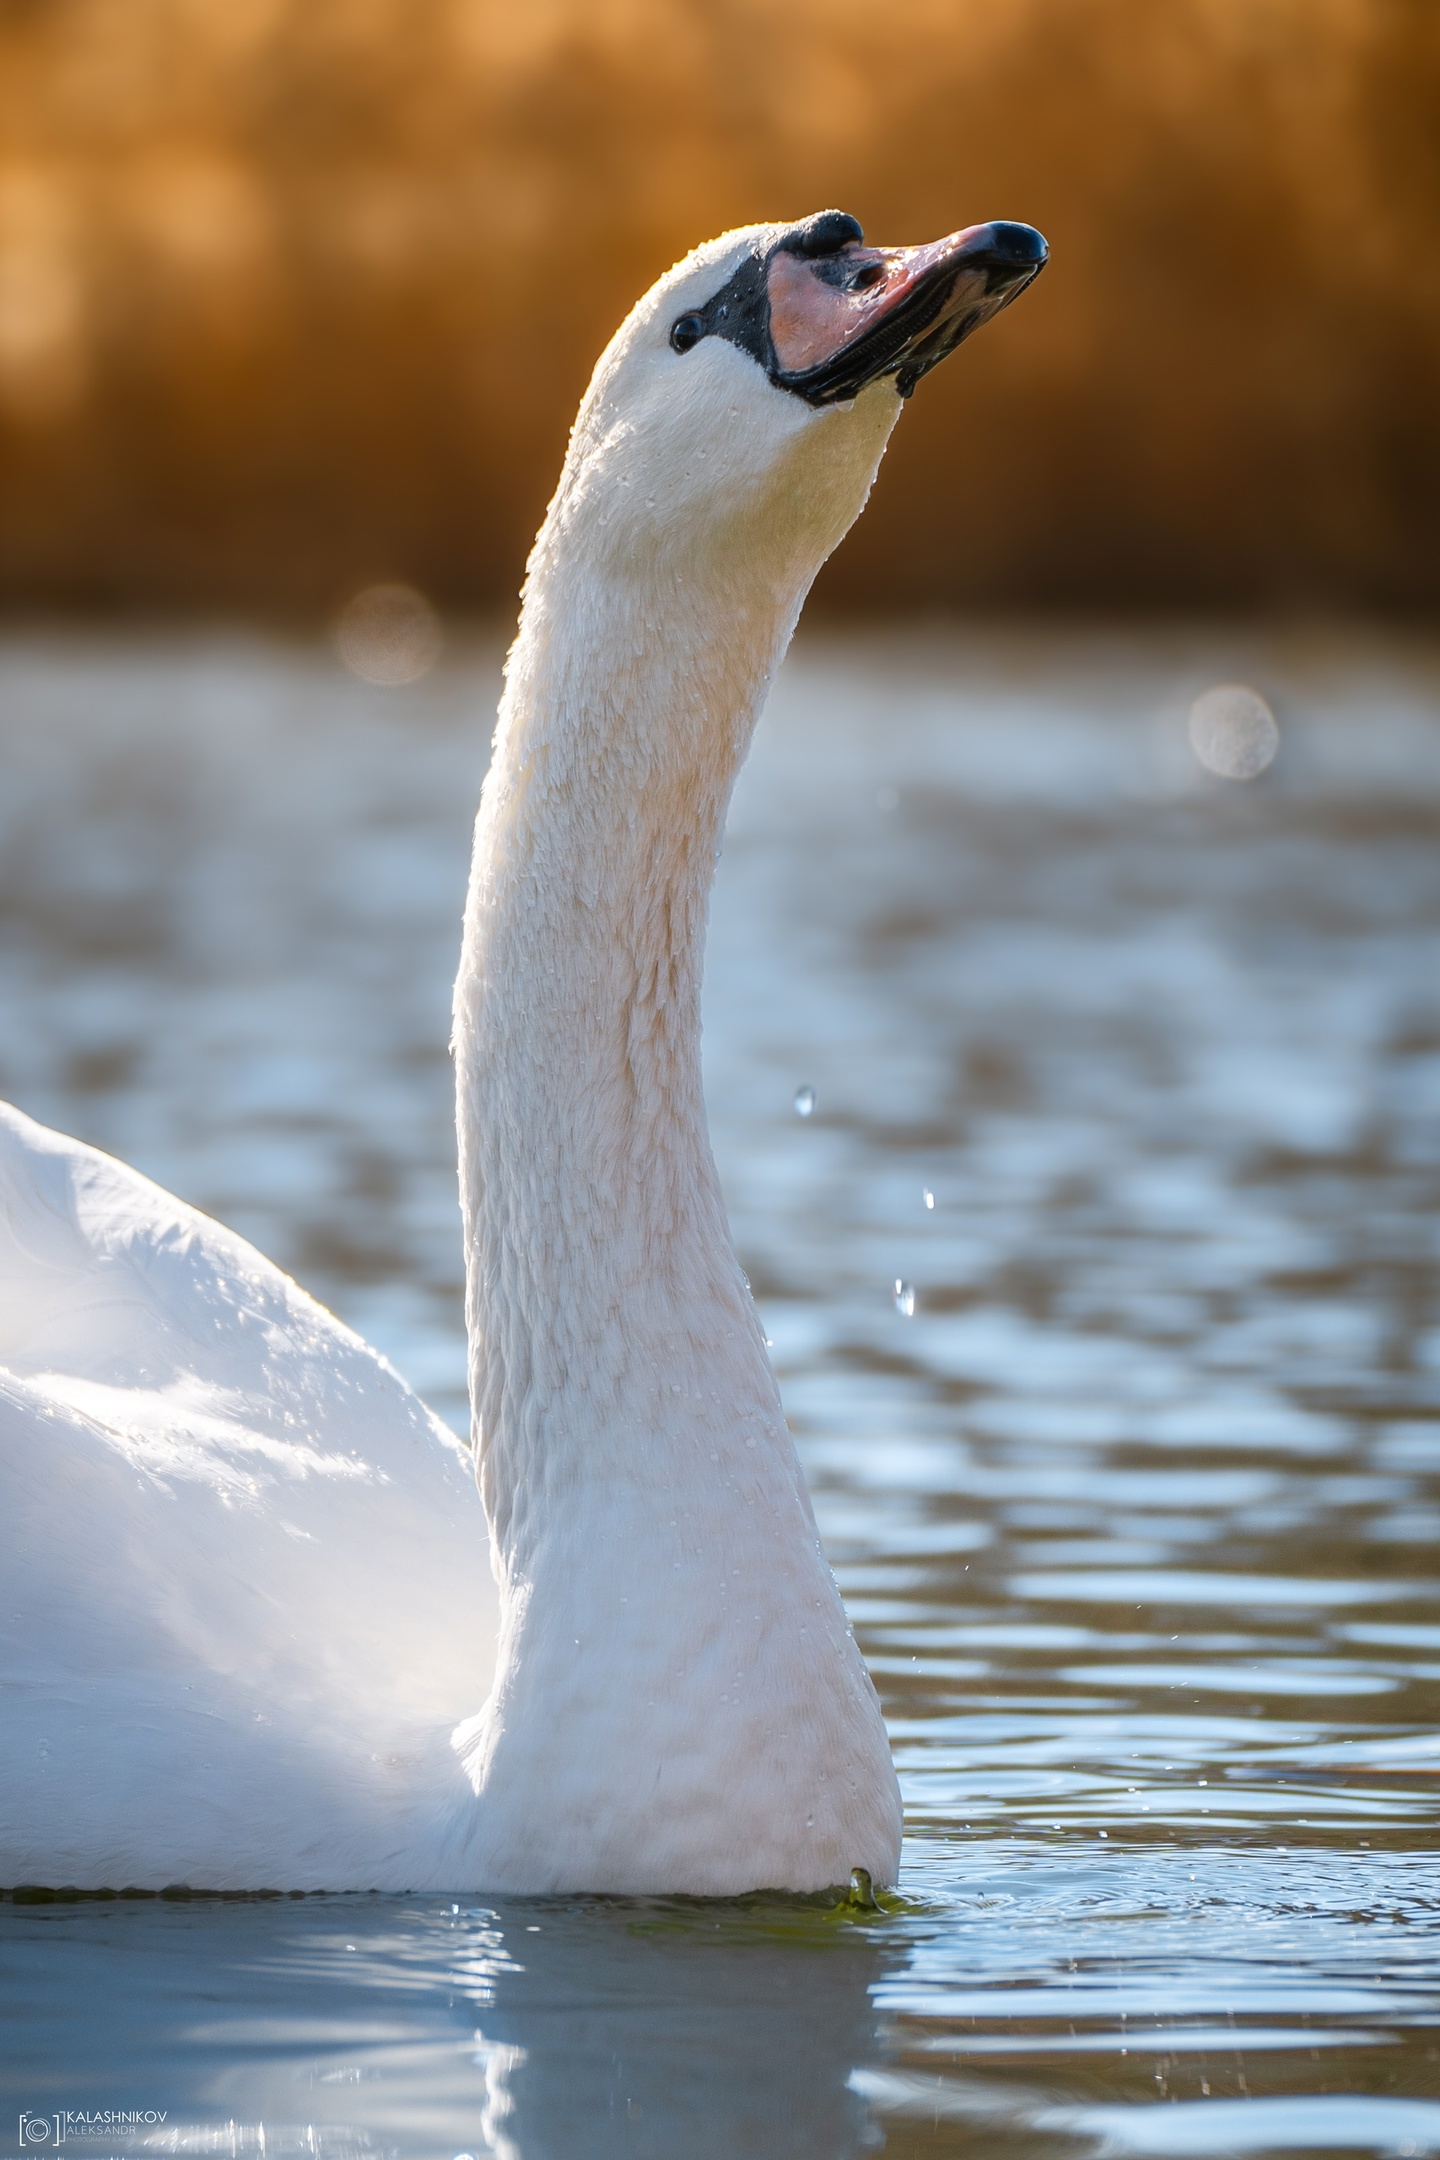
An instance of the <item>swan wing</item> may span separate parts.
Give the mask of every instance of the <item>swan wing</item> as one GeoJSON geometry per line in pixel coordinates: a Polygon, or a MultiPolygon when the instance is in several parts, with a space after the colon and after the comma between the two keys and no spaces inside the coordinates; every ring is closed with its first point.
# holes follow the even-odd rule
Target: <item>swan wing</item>
{"type": "Polygon", "coordinates": [[[493,1676],[497,1602],[468,1454],[381,1357],[245,1242],[118,1162],[0,1105],[0,1523],[8,1562],[0,1606],[0,1880],[204,1881],[217,1886],[414,1886],[423,1875],[416,1822],[464,1793],[447,1736],[485,1697],[493,1676]]]}

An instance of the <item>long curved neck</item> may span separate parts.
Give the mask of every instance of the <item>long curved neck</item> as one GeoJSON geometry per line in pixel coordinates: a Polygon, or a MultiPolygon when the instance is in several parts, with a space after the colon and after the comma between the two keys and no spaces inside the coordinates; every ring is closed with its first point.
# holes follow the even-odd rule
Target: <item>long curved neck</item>
{"type": "Polygon", "coordinates": [[[707,1461],[746,1443],[746,1415],[768,1422],[778,1414],[772,1377],[731,1245],[708,1141],[700,1075],[700,984],[709,889],[731,788],[809,580],[742,578],[720,597],[673,578],[630,579],[547,558],[537,550],[480,810],[456,1007],[459,1127],[472,1385],[484,1496],[505,1571],[528,1574],[546,1502],[599,1477],[608,1487],[680,1476],[703,1426],[707,1461]]]}
{"type": "MultiPolygon", "coordinates": [[[[808,425],[784,405],[757,408],[803,456],[762,444],[766,500],[743,478],[757,443],[733,455],[713,426],[677,454],[652,411],[649,436],[592,389],[534,556],[479,816],[456,1005],[456,1056],[472,1388],[480,1481],[500,1576],[501,1627],[495,1687],[483,1711],[453,1735],[478,1802],[469,1857],[474,1880],[526,1889],[679,1890],[726,1896],[761,1883],[821,1888],[859,1862],[889,1881],[899,1853],[899,1804],[882,1721],[825,1560],[757,1319],[731,1245],[704,1120],[699,1051],[700,972],[716,846],[736,771],[814,571],[857,514],[900,402],[886,385],[808,425]],[[667,482],[703,514],[659,510],[667,482]]],[[[749,363],[721,361],[739,405],[749,363]]]]}

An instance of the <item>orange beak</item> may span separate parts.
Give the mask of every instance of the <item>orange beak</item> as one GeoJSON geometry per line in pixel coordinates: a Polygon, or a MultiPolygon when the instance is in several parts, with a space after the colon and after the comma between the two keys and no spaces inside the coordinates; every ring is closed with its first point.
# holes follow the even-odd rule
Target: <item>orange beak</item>
{"type": "Polygon", "coordinates": [[[926,246],[871,248],[857,240],[813,250],[806,243],[813,229],[824,239],[828,212],[782,241],[770,255],[766,277],[774,381],[818,405],[847,399],[879,376],[892,375],[901,396],[908,396],[919,378],[1031,284],[1048,259],[1047,242],[1030,226],[1007,222],[970,226],[926,246]]]}

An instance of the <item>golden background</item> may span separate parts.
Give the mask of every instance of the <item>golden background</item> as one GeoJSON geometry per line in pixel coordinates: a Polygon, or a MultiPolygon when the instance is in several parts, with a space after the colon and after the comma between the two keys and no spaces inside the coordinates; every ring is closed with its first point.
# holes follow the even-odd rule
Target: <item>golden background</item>
{"type": "Polygon", "coordinates": [[[1026,219],[1048,233],[1054,262],[1035,291],[917,394],[867,518],[825,577],[830,604],[939,607],[974,603],[1432,608],[1440,591],[1440,5],[1424,0],[512,0],[6,0],[0,22],[0,583],[12,606],[317,612],[372,577],[407,577],[447,607],[508,603],[593,358],[639,290],[690,244],[732,224],[842,206],[877,240],[919,240],[988,216],[1026,219]]]}

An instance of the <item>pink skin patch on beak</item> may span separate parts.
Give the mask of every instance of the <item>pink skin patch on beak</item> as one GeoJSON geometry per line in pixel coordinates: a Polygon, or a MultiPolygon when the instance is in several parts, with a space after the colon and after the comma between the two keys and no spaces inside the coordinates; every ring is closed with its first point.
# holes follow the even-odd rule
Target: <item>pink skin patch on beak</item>
{"type": "MultiPolygon", "coordinates": [[[[781,249],[771,259],[767,283],[772,344],[779,366],[785,374],[798,374],[828,361],[877,324],[935,268],[962,256],[967,244],[987,228],[972,225],[926,246],[875,249],[856,242],[817,261],[781,249]]],[[[940,319],[976,297],[971,280],[961,275],[940,319]]],[[[973,283],[984,291],[984,271],[977,268],[973,283]]]]}

